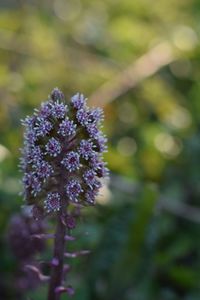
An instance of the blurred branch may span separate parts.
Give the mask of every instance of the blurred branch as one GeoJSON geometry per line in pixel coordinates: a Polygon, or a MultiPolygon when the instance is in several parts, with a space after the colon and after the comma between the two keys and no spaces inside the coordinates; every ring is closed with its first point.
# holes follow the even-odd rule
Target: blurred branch
{"type": "Polygon", "coordinates": [[[90,102],[95,106],[104,106],[128,91],[130,89],[134,87],[145,79],[154,74],[158,71],[163,67],[169,64],[173,61],[176,60],[176,56],[172,47],[169,42],[162,42],[151,49],[145,54],[132,63],[132,64],[109,81],[104,84],[95,91],[89,98],[90,102]]]}
{"type": "MultiPolygon", "coordinates": [[[[161,196],[158,202],[157,206],[158,212],[166,211],[167,212],[190,221],[200,224],[200,209],[189,205],[182,202],[173,201],[168,199],[163,196],[161,196]]],[[[136,197],[138,192],[141,188],[140,184],[136,182],[130,181],[121,176],[112,174],[111,179],[111,187],[120,192],[128,194],[134,197],[136,202],[137,201],[137,197],[136,197]]]]}
{"type": "Polygon", "coordinates": [[[159,209],[166,211],[175,215],[183,218],[196,223],[200,224],[200,209],[198,208],[196,208],[182,202],[180,203],[170,201],[164,198],[159,199],[158,208],[159,209]]]}

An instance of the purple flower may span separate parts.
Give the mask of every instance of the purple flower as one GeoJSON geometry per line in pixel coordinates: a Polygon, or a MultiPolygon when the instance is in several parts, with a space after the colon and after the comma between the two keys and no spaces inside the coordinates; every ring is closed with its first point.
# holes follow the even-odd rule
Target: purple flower
{"type": "Polygon", "coordinates": [[[39,178],[46,179],[52,175],[54,171],[53,170],[52,166],[47,162],[43,160],[41,161],[37,161],[34,165],[35,171],[36,171],[39,178]]]}
{"type": "Polygon", "coordinates": [[[93,152],[90,158],[89,163],[90,167],[95,170],[99,169],[98,168],[98,165],[101,158],[100,156],[99,158],[99,153],[95,152],[93,152]]]}
{"type": "Polygon", "coordinates": [[[87,107],[85,97],[78,93],[72,97],[68,107],[63,94],[58,88],[54,88],[47,102],[42,103],[40,108],[35,109],[32,117],[28,117],[22,122],[25,126],[24,141],[20,166],[23,172],[23,194],[27,204],[32,206],[31,211],[32,217],[39,221],[49,214],[56,214],[57,228],[54,234],[36,234],[32,239],[41,239],[54,238],[54,256],[50,263],[51,267],[54,268],[53,276],[58,279],[56,282],[50,277],[42,274],[39,263],[37,268],[33,263],[25,268],[34,273],[38,280],[46,281],[49,280],[49,297],[53,299],[58,296],[59,299],[61,293],[66,292],[70,295],[74,294],[73,287],[62,285],[70,266],[64,267],[63,255],[66,257],[73,257],[88,254],[88,250],[84,250],[75,252],[66,252],[64,241],[73,241],[75,238],[64,233],[76,227],[76,220],[80,215],[80,211],[83,205],[94,205],[96,197],[101,187],[101,182],[100,178],[104,178],[109,173],[103,160],[103,152],[105,152],[107,139],[100,129],[100,126],[103,119],[103,111],[99,108],[91,108],[87,107]]]}
{"type": "Polygon", "coordinates": [[[54,88],[51,94],[51,99],[54,101],[63,101],[64,99],[64,95],[58,88],[54,88]]]}
{"type": "Polygon", "coordinates": [[[104,177],[108,177],[109,175],[109,171],[107,167],[106,168],[106,163],[102,161],[101,160],[98,164],[98,166],[96,172],[97,176],[101,178],[104,177]]]}
{"type": "Polygon", "coordinates": [[[67,183],[66,188],[66,193],[70,200],[76,202],[78,202],[78,198],[79,196],[83,191],[83,190],[79,181],[75,179],[72,179],[67,183]]]}
{"type": "Polygon", "coordinates": [[[21,120],[22,125],[26,127],[28,129],[32,129],[34,125],[35,119],[36,119],[35,116],[30,116],[32,117],[28,116],[23,120],[21,120]]]}
{"type": "Polygon", "coordinates": [[[89,163],[89,166],[94,170],[95,170],[97,176],[101,178],[102,177],[108,177],[109,173],[107,166],[106,168],[106,163],[102,161],[101,157],[95,153],[91,156],[89,163]]]}
{"type": "Polygon", "coordinates": [[[93,188],[96,184],[97,180],[96,179],[96,174],[94,170],[90,169],[86,170],[83,174],[83,178],[85,183],[92,189],[93,189],[93,188]]]}
{"type": "MultiPolygon", "coordinates": [[[[20,169],[20,171],[25,172],[26,171],[27,163],[28,165],[27,158],[25,157],[20,157],[19,161],[19,165],[18,165],[20,169]]],[[[23,151],[21,150],[22,155],[23,153],[23,151]]]]}
{"type": "Polygon", "coordinates": [[[85,99],[83,94],[78,93],[76,94],[71,98],[71,102],[74,108],[78,109],[78,110],[84,107],[86,103],[86,99],[85,99]]]}
{"type": "Polygon", "coordinates": [[[35,172],[28,172],[30,173],[25,173],[22,180],[23,183],[26,188],[31,188],[31,194],[33,194],[34,198],[40,191],[41,193],[41,182],[39,178],[38,177],[35,172]]]}
{"type": "Polygon", "coordinates": [[[46,145],[45,147],[47,152],[47,154],[49,154],[51,156],[56,157],[59,153],[60,155],[61,150],[61,146],[60,142],[53,137],[52,137],[46,145]]]}
{"type": "Polygon", "coordinates": [[[25,173],[23,178],[22,181],[26,188],[31,188],[31,194],[33,194],[34,198],[40,191],[41,193],[41,182],[39,178],[38,177],[35,172],[28,172],[30,173],[25,173]]]}
{"type": "Polygon", "coordinates": [[[97,135],[98,137],[99,131],[97,125],[94,123],[88,123],[86,126],[87,131],[90,137],[91,138],[96,139],[97,135]]]}
{"type": "Polygon", "coordinates": [[[80,202],[80,204],[89,203],[94,203],[94,199],[101,185],[100,178],[105,178],[108,174],[108,170],[103,160],[103,153],[107,148],[106,144],[107,140],[105,136],[101,131],[99,127],[103,119],[103,111],[99,108],[90,108],[86,106],[86,99],[82,94],[78,93],[72,97],[69,107],[66,105],[63,93],[57,88],[53,90],[48,101],[42,103],[40,107],[34,111],[33,116],[28,117],[22,122],[25,127],[24,139],[24,143],[20,165],[21,169],[24,173],[23,182],[24,191],[23,193],[28,204],[40,205],[43,198],[47,202],[49,193],[54,193],[60,190],[60,177],[67,181],[63,183],[68,197],[66,201],[80,202]],[[39,199],[35,198],[39,195],[39,199]]]}
{"type": "Polygon", "coordinates": [[[90,123],[94,123],[98,125],[99,124],[103,121],[104,116],[103,111],[101,108],[95,108],[88,111],[88,122],[90,123]]]}
{"type": "Polygon", "coordinates": [[[96,180],[92,188],[90,188],[86,191],[85,196],[85,200],[87,203],[92,205],[95,204],[95,199],[98,194],[100,189],[102,186],[101,182],[98,180],[96,180]]]}
{"type": "Polygon", "coordinates": [[[22,179],[22,181],[26,188],[27,188],[31,187],[33,174],[35,173],[31,172],[29,173],[25,173],[22,179]]]}
{"type": "Polygon", "coordinates": [[[51,108],[51,113],[54,118],[60,119],[64,118],[67,112],[67,106],[62,103],[59,103],[58,101],[54,103],[52,103],[51,108]]]}
{"type": "Polygon", "coordinates": [[[70,172],[77,170],[80,168],[80,163],[79,159],[80,157],[78,153],[73,151],[69,152],[61,162],[62,165],[70,172]]]}
{"type": "Polygon", "coordinates": [[[39,122],[38,124],[37,122],[36,133],[37,131],[37,136],[41,136],[43,137],[49,133],[53,127],[52,123],[49,121],[44,119],[40,119],[39,122]]]}
{"type": "Polygon", "coordinates": [[[35,110],[36,114],[38,114],[39,118],[45,119],[49,117],[51,114],[51,108],[50,103],[51,102],[47,101],[42,103],[40,108],[39,110],[35,110]]]}
{"type": "Polygon", "coordinates": [[[92,156],[94,152],[93,150],[93,146],[94,146],[92,142],[87,140],[81,140],[80,145],[78,150],[80,154],[84,159],[88,160],[90,156],[91,157],[92,156]]]}
{"type": "Polygon", "coordinates": [[[30,129],[26,131],[25,134],[25,142],[30,145],[31,144],[33,145],[36,141],[37,140],[36,131],[34,129],[30,129]]]}
{"type": "Polygon", "coordinates": [[[107,139],[105,135],[104,136],[102,132],[100,132],[100,133],[96,135],[95,139],[97,148],[97,151],[101,153],[104,152],[108,151],[107,150],[107,147],[106,142],[107,144],[107,139]]]}
{"type": "Polygon", "coordinates": [[[76,129],[77,125],[73,123],[75,122],[68,120],[70,119],[65,119],[67,120],[63,120],[59,125],[59,127],[58,134],[59,134],[63,136],[67,136],[69,137],[75,134],[76,133],[76,129]]]}
{"type": "Polygon", "coordinates": [[[41,148],[38,146],[31,146],[31,147],[26,149],[25,152],[25,156],[27,160],[28,163],[34,163],[39,161],[42,160],[43,156],[43,154],[41,148]]]}
{"type": "Polygon", "coordinates": [[[87,126],[88,122],[88,115],[86,110],[85,109],[81,109],[77,111],[76,116],[78,122],[83,126],[87,126]]]}
{"type": "Polygon", "coordinates": [[[39,192],[40,194],[42,187],[41,182],[37,176],[34,176],[31,184],[32,192],[31,192],[34,196],[35,198],[38,194],[39,192]]]}
{"type": "Polygon", "coordinates": [[[95,199],[98,193],[97,190],[88,190],[85,194],[85,201],[88,203],[93,205],[95,203],[95,199]]]}
{"type": "Polygon", "coordinates": [[[46,198],[44,202],[44,207],[48,213],[53,212],[59,211],[61,207],[61,198],[59,194],[60,193],[55,192],[51,192],[49,193],[48,193],[46,198]]]}

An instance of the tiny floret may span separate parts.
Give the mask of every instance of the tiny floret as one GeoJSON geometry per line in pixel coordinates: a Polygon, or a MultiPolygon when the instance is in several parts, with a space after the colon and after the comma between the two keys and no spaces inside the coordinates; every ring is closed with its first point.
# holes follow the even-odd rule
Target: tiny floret
{"type": "Polygon", "coordinates": [[[94,146],[92,142],[88,140],[81,140],[79,148],[79,150],[78,150],[81,156],[86,160],[90,159],[88,158],[92,156],[94,152],[93,149],[94,146]]]}
{"type": "Polygon", "coordinates": [[[72,151],[70,152],[69,152],[61,162],[62,165],[70,172],[74,171],[79,169],[80,165],[79,157],[80,159],[80,157],[78,153],[73,151],[72,151]]]}
{"type": "Polygon", "coordinates": [[[49,133],[53,127],[52,123],[47,120],[43,119],[40,119],[39,123],[37,124],[36,131],[37,136],[39,136],[43,137],[49,133]]]}
{"type": "Polygon", "coordinates": [[[49,101],[44,102],[42,103],[40,108],[39,110],[35,110],[37,116],[38,113],[38,117],[42,119],[44,119],[48,118],[51,114],[51,106],[49,101]]]}
{"type": "Polygon", "coordinates": [[[106,163],[101,160],[100,159],[99,157],[94,155],[94,156],[91,157],[89,164],[92,169],[95,170],[97,176],[100,178],[104,177],[104,178],[108,177],[109,173],[109,171],[107,167],[106,168],[106,163]]]}
{"type": "Polygon", "coordinates": [[[51,96],[50,96],[53,101],[64,101],[64,97],[65,99],[63,92],[57,88],[54,88],[52,92],[51,91],[51,96]]]}
{"type": "Polygon", "coordinates": [[[34,143],[35,143],[37,139],[36,130],[32,129],[28,129],[24,136],[25,138],[25,142],[30,145],[34,145],[34,143]]]}
{"type": "Polygon", "coordinates": [[[89,123],[94,123],[98,125],[99,124],[103,121],[104,117],[103,110],[100,108],[95,108],[88,111],[88,119],[89,123]]]}
{"type": "Polygon", "coordinates": [[[76,116],[78,123],[79,123],[83,126],[87,126],[88,122],[88,114],[86,110],[85,109],[81,109],[77,111],[76,116]]]}
{"type": "Polygon", "coordinates": [[[86,128],[90,138],[96,139],[97,135],[98,137],[99,131],[97,125],[94,123],[88,123],[87,125],[86,123],[86,128]]]}
{"type": "Polygon", "coordinates": [[[79,110],[79,109],[83,108],[86,104],[86,100],[83,94],[78,93],[76,94],[71,98],[71,102],[74,108],[79,110]]]}
{"type": "Polygon", "coordinates": [[[38,196],[36,195],[41,192],[42,187],[41,182],[37,176],[34,176],[31,186],[32,188],[32,193],[34,196],[34,197],[38,196]]]}
{"type": "Polygon", "coordinates": [[[100,153],[108,151],[107,150],[107,137],[101,133],[100,133],[96,135],[95,139],[97,148],[100,153]]]}
{"type": "Polygon", "coordinates": [[[60,193],[55,192],[52,192],[48,193],[46,198],[44,202],[44,207],[45,209],[48,213],[53,212],[59,211],[61,207],[61,198],[59,194],[60,193]]]}
{"type": "Polygon", "coordinates": [[[21,120],[22,125],[26,127],[27,131],[29,129],[32,129],[34,125],[35,120],[35,116],[27,116],[25,119],[21,120]]]}
{"type": "Polygon", "coordinates": [[[86,184],[87,184],[92,190],[94,186],[95,187],[97,181],[96,178],[96,174],[94,170],[90,169],[89,169],[85,171],[83,175],[83,178],[86,184]]]}
{"type": "Polygon", "coordinates": [[[61,146],[59,141],[53,137],[52,137],[46,145],[45,147],[46,149],[47,154],[49,154],[51,156],[56,157],[59,153],[60,155],[61,150],[61,146]]]}
{"type": "Polygon", "coordinates": [[[24,153],[27,161],[27,163],[33,163],[33,164],[37,162],[42,160],[43,156],[43,153],[40,147],[38,146],[33,145],[28,148],[28,147],[26,148],[24,153]]]}
{"type": "Polygon", "coordinates": [[[52,103],[51,106],[51,113],[54,118],[61,119],[65,117],[67,110],[67,106],[62,103],[56,102],[54,103],[52,103]]]}
{"type": "Polygon", "coordinates": [[[99,193],[95,190],[88,190],[85,195],[85,201],[89,204],[93,205],[95,202],[95,198],[97,195],[99,193]]]}
{"type": "Polygon", "coordinates": [[[63,120],[59,125],[58,134],[59,134],[64,137],[66,136],[69,137],[75,135],[76,131],[76,129],[77,125],[75,124],[73,123],[75,122],[68,120],[70,119],[65,119],[67,120],[63,120]]]}
{"type": "Polygon", "coordinates": [[[37,172],[39,178],[44,179],[46,179],[52,175],[54,171],[53,170],[52,166],[47,162],[43,160],[44,161],[38,161],[35,163],[33,167],[34,167],[36,172],[37,172]]]}
{"type": "Polygon", "coordinates": [[[36,174],[35,172],[28,172],[30,173],[25,173],[23,179],[22,178],[23,184],[24,184],[26,188],[31,188],[31,193],[34,197],[40,193],[41,191],[42,185],[40,180],[36,174]]]}
{"type": "Polygon", "coordinates": [[[83,193],[83,190],[79,181],[75,179],[72,179],[67,183],[66,188],[66,193],[69,198],[71,201],[78,202],[78,198],[81,193],[82,191],[83,193]]]}

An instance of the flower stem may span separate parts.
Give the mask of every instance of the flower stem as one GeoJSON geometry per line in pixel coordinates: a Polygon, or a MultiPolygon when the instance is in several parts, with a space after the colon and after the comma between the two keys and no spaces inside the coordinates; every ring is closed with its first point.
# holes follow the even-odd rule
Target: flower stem
{"type": "Polygon", "coordinates": [[[65,248],[64,250],[65,244],[65,238],[66,228],[61,219],[61,212],[58,212],[57,219],[57,226],[55,234],[54,245],[54,250],[53,259],[58,263],[53,263],[52,266],[50,281],[49,286],[48,296],[48,300],[59,300],[60,298],[60,294],[55,292],[56,288],[62,285],[63,273],[64,254],[65,248]]]}

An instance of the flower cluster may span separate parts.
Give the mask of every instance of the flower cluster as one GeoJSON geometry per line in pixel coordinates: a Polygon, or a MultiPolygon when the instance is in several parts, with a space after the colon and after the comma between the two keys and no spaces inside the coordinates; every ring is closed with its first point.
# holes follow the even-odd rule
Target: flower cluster
{"type": "Polygon", "coordinates": [[[103,133],[99,128],[103,120],[103,111],[99,108],[88,108],[84,95],[77,93],[67,103],[63,94],[59,89],[55,88],[50,95],[48,100],[42,103],[40,108],[35,110],[33,115],[25,118],[22,122],[25,127],[24,140],[24,145],[20,165],[24,175],[22,180],[24,189],[24,196],[27,203],[32,205],[47,213],[55,212],[61,210],[62,206],[71,202],[78,204],[88,204],[93,205],[102,183],[102,178],[108,177],[108,171],[106,164],[103,160],[103,154],[107,149],[106,145],[107,139],[103,133]]]}

